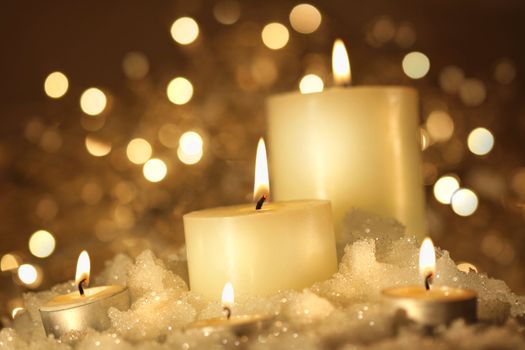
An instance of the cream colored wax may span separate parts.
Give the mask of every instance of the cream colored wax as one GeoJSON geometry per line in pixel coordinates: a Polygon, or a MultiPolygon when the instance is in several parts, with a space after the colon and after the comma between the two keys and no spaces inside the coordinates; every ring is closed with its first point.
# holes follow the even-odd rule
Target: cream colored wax
{"type": "Polygon", "coordinates": [[[190,286],[191,290],[200,294],[210,300],[220,300],[222,290],[226,282],[231,282],[235,287],[236,295],[263,295],[290,288],[299,289],[309,286],[315,282],[329,278],[337,269],[335,241],[330,203],[322,200],[303,200],[298,201],[266,203],[261,210],[255,210],[255,204],[216,208],[189,213],[183,217],[187,252],[190,286]]]}
{"type": "Polygon", "coordinates": [[[267,102],[268,115],[269,156],[273,191],[272,195],[277,200],[292,200],[302,198],[331,199],[337,231],[345,214],[353,207],[361,208],[382,216],[395,218],[406,226],[408,233],[423,237],[426,233],[425,206],[422,180],[418,122],[418,96],[415,90],[407,87],[363,87],[335,87],[322,92],[309,94],[289,93],[272,96],[267,102]]]}

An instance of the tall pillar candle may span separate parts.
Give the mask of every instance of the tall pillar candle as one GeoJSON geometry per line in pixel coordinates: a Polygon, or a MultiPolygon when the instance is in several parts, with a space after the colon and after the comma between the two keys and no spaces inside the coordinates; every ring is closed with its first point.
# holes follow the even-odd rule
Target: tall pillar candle
{"type": "Polygon", "coordinates": [[[418,93],[412,88],[396,86],[375,86],[347,87],[337,86],[318,93],[304,94],[292,92],[272,96],[267,100],[269,148],[273,193],[276,200],[290,200],[307,197],[331,200],[336,228],[340,228],[342,218],[353,207],[361,208],[385,217],[393,217],[406,226],[409,233],[422,237],[426,234],[425,205],[421,171],[421,160],[418,123],[418,93]]]}

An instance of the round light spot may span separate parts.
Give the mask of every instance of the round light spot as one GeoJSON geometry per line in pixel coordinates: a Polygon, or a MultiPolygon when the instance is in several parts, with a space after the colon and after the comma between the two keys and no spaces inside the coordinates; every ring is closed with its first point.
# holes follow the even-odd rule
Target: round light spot
{"type": "Polygon", "coordinates": [[[176,124],[168,123],[163,125],[162,125],[158,132],[158,137],[160,142],[166,147],[170,148],[174,148],[178,147],[179,142],[178,138],[179,138],[180,133],[179,129],[176,124]]]}
{"type": "Polygon", "coordinates": [[[441,88],[446,92],[452,94],[458,92],[465,79],[465,75],[462,69],[458,67],[454,66],[447,66],[440,71],[439,78],[439,83],[441,88]]]}
{"type": "Polygon", "coordinates": [[[46,95],[52,98],[59,98],[63,96],[67,92],[69,85],[68,78],[61,72],[57,71],[48,75],[44,83],[44,88],[46,95]]]}
{"type": "Polygon", "coordinates": [[[416,33],[413,27],[410,23],[402,23],[398,28],[394,39],[396,43],[399,47],[407,49],[408,48],[414,45],[414,44],[416,40],[416,33]]]}
{"type": "Polygon", "coordinates": [[[449,114],[443,111],[432,111],[426,121],[426,128],[432,139],[437,142],[444,142],[448,140],[452,137],[454,129],[454,123],[452,119],[449,114]]]}
{"type": "Polygon", "coordinates": [[[86,90],[82,93],[80,100],[80,105],[83,112],[89,115],[94,116],[99,114],[103,112],[107,104],[107,100],[106,96],[102,90],[93,87],[86,90]]]}
{"type": "Polygon", "coordinates": [[[81,193],[81,197],[84,202],[89,205],[94,205],[98,203],[102,198],[104,196],[104,192],[100,185],[94,182],[87,182],[82,188],[81,193]]]}
{"type": "Polygon", "coordinates": [[[233,24],[239,20],[241,11],[240,6],[238,2],[234,0],[224,0],[219,2],[214,6],[213,11],[214,16],[217,21],[222,24],[229,25],[233,24]]]}
{"type": "Polygon", "coordinates": [[[132,163],[137,164],[142,164],[146,162],[151,157],[152,153],[152,148],[149,142],[144,139],[140,138],[135,138],[129,142],[126,149],[126,153],[128,158],[132,163]]]}
{"type": "Polygon", "coordinates": [[[177,155],[180,161],[185,164],[190,165],[192,165],[198,163],[201,159],[203,155],[203,153],[202,148],[199,152],[195,153],[184,153],[180,147],[177,150],[177,155]]]}
{"type": "Polygon", "coordinates": [[[495,67],[494,74],[494,78],[498,83],[503,84],[510,84],[515,78],[517,73],[514,63],[507,59],[502,59],[495,67]]]}
{"type": "Polygon", "coordinates": [[[99,138],[91,135],[87,135],[85,139],[85,146],[88,152],[92,155],[96,157],[101,157],[105,156],[110,153],[112,147],[111,143],[110,143],[99,138]]]}
{"type": "Polygon", "coordinates": [[[478,199],[476,194],[470,189],[463,188],[458,190],[454,193],[452,197],[451,204],[453,210],[457,215],[462,216],[469,216],[473,214],[476,210],[478,206],[478,199]]]}
{"type": "Polygon", "coordinates": [[[49,128],[42,133],[40,140],[40,145],[44,151],[51,153],[58,151],[61,147],[63,142],[62,137],[57,129],[53,128],[49,128]]]}
{"type": "Polygon", "coordinates": [[[45,197],[40,200],[37,205],[36,210],[36,214],[40,219],[49,221],[55,218],[58,213],[59,208],[57,203],[53,198],[49,197],[45,197]]]}
{"type": "Polygon", "coordinates": [[[182,45],[186,45],[190,44],[196,40],[199,34],[199,27],[197,23],[193,18],[187,17],[182,17],[173,22],[171,29],[171,35],[174,40],[178,43],[182,45]]]}
{"type": "Polygon", "coordinates": [[[167,88],[167,95],[169,100],[173,103],[177,105],[181,105],[185,104],[190,101],[193,95],[193,86],[189,80],[183,77],[177,77],[170,81],[167,88]]]}
{"type": "Polygon", "coordinates": [[[488,129],[479,127],[473,130],[470,133],[467,140],[468,147],[471,152],[477,155],[485,155],[489,153],[492,149],[494,145],[494,137],[488,129]]]}
{"type": "Polygon", "coordinates": [[[45,258],[51,255],[55,249],[56,244],[55,239],[53,235],[47,231],[43,230],[39,230],[32,234],[29,240],[29,249],[31,253],[35,256],[39,258],[45,258]]]}
{"type": "Polygon", "coordinates": [[[473,107],[481,105],[484,101],[486,97],[486,91],[485,86],[481,80],[475,79],[467,79],[463,81],[460,87],[459,92],[460,97],[463,103],[467,106],[473,107]]]}
{"type": "Polygon", "coordinates": [[[300,92],[303,94],[307,94],[311,93],[322,92],[324,88],[324,84],[322,79],[318,76],[314,74],[308,74],[303,77],[300,82],[299,85],[300,92]]]}
{"type": "Polygon", "coordinates": [[[453,195],[459,188],[459,182],[456,177],[449,175],[443,176],[436,181],[433,188],[434,197],[435,197],[437,201],[443,204],[451,204],[451,199],[453,195]]]}
{"type": "Polygon", "coordinates": [[[287,28],[282,24],[275,22],[274,23],[270,23],[265,26],[262,31],[261,35],[263,42],[267,47],[271,49],[276,50],[283,48],[287,43],[289,39],[289,32],[287,28]]]}
{"type": "Polygon", "coordinates": [[[125,55],[122,64],[122,68],[126,76],[130,79],[138,80],[144,78],[148,74],[149,70],[149,63],[147,57],[143,53],[139,52],[130,52],[125,55]]]}
{"type": "Polygon", "coordinates": [[[190,165],[195,164],[201,160],[203,153],[203,141],[201,136],[196,132],[192,131],[188,131],[181,136],[179,140],[179,147],[177,153],[179,160],[184,163],[190,165]]]}
{"type": "Polygon", "coordinates": [[[512,176],[511,183],[511,187],[514,192],[521,197],[522,200],[525,200],[525,168],[521,167],[523,168],[517,168],[512,176]]]}
{"type": "Polygon", "coordinates": [[[17,256],[13,254],[7,254],[3,255],[0,261],[0,270],[4,272],[6,271],[10,271],[18,268],[20,264],[20,258],[17,256]]]}
{"type": "Polygon", "coordinates": [[[427,56],[420,52],[410,52],[403,58],[402,65],[403,70],[405,74],[409,77],[413,79],[419,79],[424,77],[429,72],[430,66],[430,62],[427,56]]]}
{"type": "Polygon", "coordinates": [[[164,161],[160,159],[154,158],[149,160],[144,164],[143,169],[143,174],[146,179],[151,182],[159,182],[163,180],[167,174],[167,167],[164,161]]]}
{"type": "Polygon", "coordinates": [[[252,77],[255,82],[262,86],[269,86],[273,84],[277,79],[278,75],[278,71],[274,61],[269,58],[265,57],[257,57],[253,62],[250,69],[252,77]]]}
{"type": "Polygon", "coordinates": [[[31,285],[38,281],[38,274],[37,270],[33,265],[29,264],[22,264],[18,269],[18,273],[17,273],[19,278],[23,283],[27,285],[31,285]]]}
{"type": "Polygon", "coordinates": [[[395,25],[393,21],[390,17],[386,16],[382,16],[377,19],[373,25],[372,30],[372,34],[375,40],[380,44],[384,44],[393,39],[396,33],[395,25]]]}
{"type": "Polygon", "coordinates": [[[307,34],[312,33],[318,29],[321,23],[322,18],[321,14],[317,8],[310,4],[304,3],[296,6],[291,10],[289,18],[291,25],[293,29],[300,33],[307,34]]]}

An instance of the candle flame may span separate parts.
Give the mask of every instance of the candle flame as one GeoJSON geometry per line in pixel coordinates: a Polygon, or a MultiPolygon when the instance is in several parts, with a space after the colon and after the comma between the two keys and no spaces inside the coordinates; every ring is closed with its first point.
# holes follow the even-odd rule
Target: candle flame
{"type": "Polygon", "coordinates": [[[222,305],[222,306],[226,308],[230,308],[233,306],[234,302],[234,291],[233,286],[231,282],[227,282],[224,286],[222,293],[222,299],[221,297],[222,305]]]}
{"type": "Polygon", "coordinates": [[[263,139],[264,138],[260,138],[257,149],[255,169],[255,176],[253,197],[255,201],[259,200],[263,196],[269,196],[269,180],[267,159],[265,143],[263,139]]]}
{"type": "Polygon", "coordinates": [[[336,39],[333,46],[332,55],[332,67],[334,78],[335,85],[340,86],[347,85],[351,83],[351,72],[349,59],[345,45],[341,39],[336,39]]]}
{"type": "Polygon", "coordinates": [[[419,266],[420,274],[425,278],[435,273],[436,264],[436,260],[435,249],[433,243],[431,239],[427,237],[423,242],[420,249],[419,262],[419,266]]]}
{"type": "Polygon", "coordinates": [[[86,286],[89,284],[90,270],[90,259],[88,254],[85,250],[80,253],[77,263],[75,279],[75,283],[78,285],[82,280],[85,280],[82,285],[86,286]]]}

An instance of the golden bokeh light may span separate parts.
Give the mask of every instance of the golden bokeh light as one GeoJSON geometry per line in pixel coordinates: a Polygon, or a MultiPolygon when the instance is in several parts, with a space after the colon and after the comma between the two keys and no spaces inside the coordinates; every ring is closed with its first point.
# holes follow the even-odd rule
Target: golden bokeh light
{"type": "Polygon", "coordinates": [[[130,79],[138,80],[144,78],[148,74],[149,70],[149,64],[148,59],[144,53],[138,52],[128,52],[124,57],[122,64],[122,68],[125,75],[130,79]]]}
{"type": "Polygon", "coordinates": [[[137,164],[142,164],[146,162],[151,157],[152,153],[152,148],[150,144],[147,140],[140,138],[135,138],[129,142],[126,149],[126,153],[128,158],[132,163],[137,164]]]}
{"type": "Polygon", "coordinates": [[[94,205],[98,203],[102,198],[104,194],[102,187],[98,184],[94,182],[88,182],[82,187],[81,194],[81,198],[86,204],[90,205],[94,205]]]}
{"type": "Polygon", "coordinates": [[[289,32],[287,28],[281,23],[274,22],[266,25],[263,29],[261,35],[263,43],[269,48],[273,50],[277,50],[283,48],[288,43],[289,37],[289,32]]]}
{"type": "Polygon", "coordinates": [[[97,88],[92,87],[84,91],[81,96],[80,101],[80,105],[83,112],[89,115],[94,116],[99,114],[103,112],[106,107],[107,103],[107,98],[103,91],[97,88]]]}
{"type": "Polygon", "coordinates": [[[467,143],[469,149],[473,154],[480,155],[485,155],[489,153],[492,149],[494,145],[494,136],[489,130],[485,128],[480,127],[471,131],[468,136],[467,143]]]}
{"type": "Polygon", "coordinates": [[[443,204],[450,204],[453,194],[459,189],[460,185],[458,180],[455,176],[451,175],[443,176],[436,181],[433,188],[434,197],[435,197],[437,201],[443,204]]]}
{"type": "Polygon", "coordinates": [[[166,177],[167,173],[167,167],[165,162],[158,158],[154,158],[149,160],[144,164],[143,169],[143,174],[146,179],[151,182],[160,182],[166,177]]]}
{"type": "Polygon", "coordinates": [[[506,85],[512,83],[516,76],[517,72],[515,64],[511,61],[507,59],[504,59],[496,64],[494,71],[494,78],[498,83],[506,85]]]}
{"type": "Polygon", "coordinates": [[[257,57],[253,62],[250,67],[251,75],[253,79],[258,85],[263,86],[270,86],[277,80],[278,76],[278,70],[275,63],[271,58],[265,57],[257,57]]]}
{"type": "Polygon", "coordinates": [[[451,200],[451,206],[453,210],[457,215],[462,216],[469,216],[473,214],[476,210],[478,206],[478,198],[476,194],[472,190],[465,188],[461,188],[454,193],[451,200]]]}
{"type": "Polygon", "coordinates": [[[314,74],[306,74],[301,80],[299,84],[299,88],[301,93],[303,94],[307,94],[319,92],[322,92],[324,88],[324,83],[322,79],[318,76],[314,74]]]}
{"type": "Polygon", "coordinates": [[[57,202],[54,199],[50,197],[46,197],[39,200],[35,210],[36,214],[40,219],[44,220],[49,221],[55,218],[58,213],[59,210],[57,202]]]}
{"type": "Polygon", "coordinates": [[[39,279],[39,275],[38,271],[36,267],[30,264],[22,264],[18,269],[17,274],[20,281],[26,285],[31,287],[38,283],[39,279]]]}
{"type": "Polygon", "coordinates": [[[178,147],[179,143],[179,139],[180,131],[177,125],[172,123],[168,123],[161,126],[158,132],[158,138],[162,145],[169,148],[174,148],[178,147]]]}
{"type": "Polygon", "coordinates": [[[85,146],[88,152],[92,155],[96,157],[101,157],[105,156],[111,152],[112,147],[111,143],[110,143],[99,138],[91,135],[87,135],[85,139],[85,146]]]}
{"type": "Polygon", "coordinates": [[[63,143],[62,137],[59,131],[55,128],[49,128],[43,132],[40,139],[40,145],[45,152],[52,153],[57,152],[61,147],[63,143]]]}
{"type": "Polygon", "coordinates": [[[197,23],[193,18],[189,17],[182,17],[173,22],[170,30],[172,38],[178,43],[182,45],[186,45],[190,44],[196,40],[199,34],[199,27],[197,23]]]}
{"type": "Polygon", "coordinates": [[[17,255],[8,253],[8,254],[3,255],[1,259],[0,260],[0,269],[2,272],[9,271],[17,269],[20,265],[20,259],[17,255]]]}
{"type": "Polygon", "coordinates": [[[396,31],[396,27],[394,21],[388,16],[381,16],[377,18],[371,29],[371,33],[376,42],[381,45],[387,43],[395,37],[396,31]]]}
{"type": "Polygon", "coordinates": [[[471,107],[475,107],[481,105],[485,101],[487,94],[486,88],[484,84],[481,80],[477,79],[465,79],[459,88],[459,95],[462,102],[467,106],[471,107]]]}
{"type": "Polygon", "coordinates": [[[197,132],[193,131],[188,131],[181,136],[179,140],[179,145],[177,153],[179,160],[185,164],[190,165],[198,163],[202,157],[203,153],[203,139],[197,132]]]}
{"type": "Polygon", "coordinates": [[[236,23],[240,17],[241,11],[239,2],[234,0],[224,0],[217,2],[213,9],[213,13],[216,20],[220,23],[226,25],[230,25],[236,23]]]}
{"type": "Polygon", "coordinates": [[[185,104],[190,101],[193,95],[193,86],[189,80],[183,77],[177,77],[170,81],[167,88],[167,95],[169,100],[173,103],[177,105],[181,105],[185,104]]]}
{"type": "Polygon", "coordinates": [[[413,79],[418,79],[422,78],[427,75],[430,69],[430,62],[427,56],[420,52],[415,51],[409,53],[403,58],[402,65],[403,70],[405,74],[409,77],[413,79]]]}
{"type": "Polygon", "coordinates": [[[192,165],[198,163],[201,159],[203,155],[203,151],[201,150],[196,153],[191,154],[183,152],[180,146],[177,150],[177,155],[180,161],[185,164],[188,165],[192,165]]]}
{"type": "Polygon", "coordinates": [[[307,34],[312,33],[318,29],[321,23],[322,19],[321,14],[317,8],[310,4],[304,3],[295,6],[291,11],[289,17],[290,23],[293,29],[298,32],[303,34],[307,34]]]}
{"type": "Polygon", "coordinates": [[[44,91],[48,97],[56,99],[61,97],[65,95],[69,87],[69,83],[68,79],[64,73],[56,71],[48,75],[45,80],[44,85],[44,91]]]}
{"type": "Polygon", "coordinates": [[[402,48],[407,49],[414,45],[416,38],[416,33],[413,27],[410,23],[401,23],[396,32],[394,40],[398,46],[402,48]]]}
{"type": "Polygon", "coordinates": [[[452,119],[448,113],[444,111],[438,110],[431,112],[426,121],[426,128],[433,141],[440,142],[444,142],[448,140],[452,137],[454,130],[454,123],[452,119]]]}
{"type": "Polygon", "coordinates": [[[54,236],[49,232],[44,230],[35,231],[31,236],[29,240],[29,249],[31,253],[36,257],[41,258],[45,258],[49,256],[53,253],[55,249],[56,243],[54,236]]]}
{"type": "Polygon", "coordinates": [[[441,70],[439,76],[439,82],[440,86],[444,91],[448,93],[453,94],[458,92],[462,84],[465,79],[465,74],[462,69],[456,66],[447,66],[441,70]]]}

